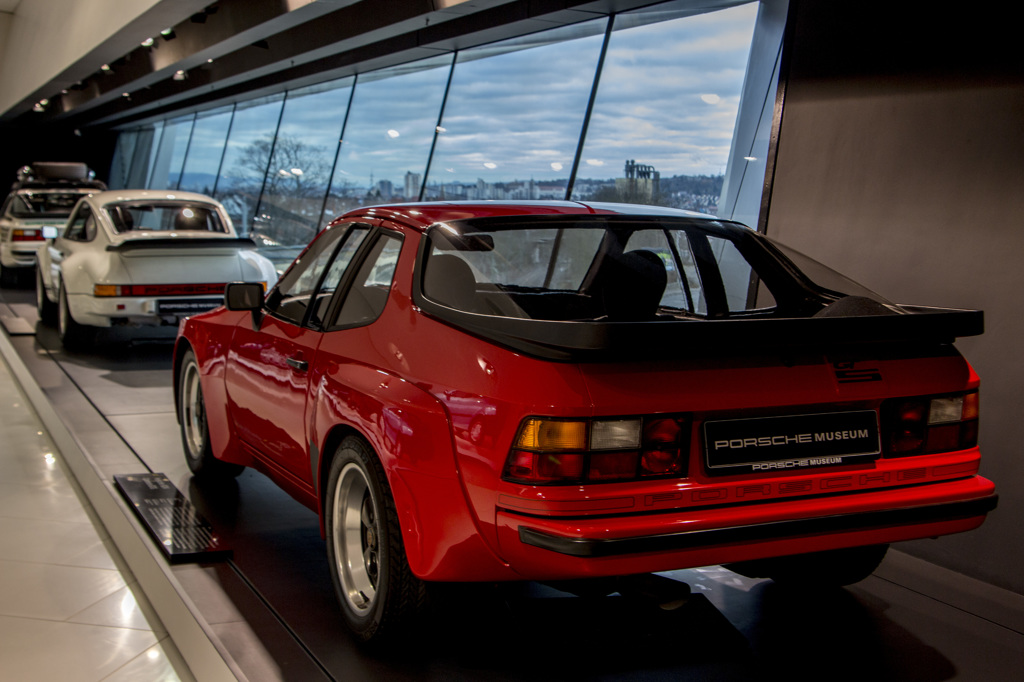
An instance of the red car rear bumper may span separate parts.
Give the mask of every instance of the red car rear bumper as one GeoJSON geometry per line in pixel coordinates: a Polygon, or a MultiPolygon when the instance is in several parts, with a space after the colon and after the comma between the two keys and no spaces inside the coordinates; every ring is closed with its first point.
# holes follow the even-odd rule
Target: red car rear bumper
{"type": "Polygon", "coordinates": [[[672,513],[583,519],[539,518],[502,510],[497,515],[501,553],[514,570],[533,579],[558,579],[582,576],[607,576],[659,571],[872,544],[879,544],[962,532],[979,526],[998,501],[991,482],[979,476],[939,483],[836,496],[701,509],[672,513]]]}

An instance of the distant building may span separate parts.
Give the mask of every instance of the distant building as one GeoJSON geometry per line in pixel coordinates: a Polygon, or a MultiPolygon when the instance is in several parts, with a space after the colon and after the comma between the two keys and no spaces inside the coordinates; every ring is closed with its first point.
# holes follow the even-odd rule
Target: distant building
{"type": "Polygon", "coordinates": [[[635,160],[626,160],[624,169],[625,177],[616,179],[616,188],[629,196],[648,200],[660,194],[660,174],[652,165],[637,164],[635,160]]]}
{"type": "Polygon", "coordinates": [[[419,197],[421,182],[421,174],[408,171],[405,176],[404,198],[411,200],[417,200],[419,197]]]}

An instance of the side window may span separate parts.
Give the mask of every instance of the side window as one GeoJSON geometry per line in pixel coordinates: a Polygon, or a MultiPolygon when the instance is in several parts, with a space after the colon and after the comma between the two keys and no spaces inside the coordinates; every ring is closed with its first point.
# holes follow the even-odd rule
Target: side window
{"type": "Polygon", "coordinates": [[[71,220],[63,236],[66,240],[81,241],[87,241],[86,232],[86,226],[87,220],[91,219],[91,212],[87,204],[82,204],[75,215],[71,220]]]}
{"type": "Polygon", "coordinates": [[[95,216],[90,214],[86,219],[84,227],[84,241],[89,242],[95,238],[97,233],[97,225],[95,216]]]}
{"type": "Polygon", "coordinates": [[[751,293],[755,290],[751,287],[757,282],[757,277],[751,266],[741,254],[733,242],[728,240],[709,236],[708,241],[722,277],[729,312],[740,312],[754,309],[775,307],[776,303],[770,292],[763,286],[757,288],[757,297],[755,301],[750,301],[751,293]]]}
{"type": "MultiPolygon", "coordinates": [[[[302,324],[320,281],[335,255],[340,245],[345,252],[347,245],[355,244],[349,253],[348,259],[364,238],[369,228],[362,225],[352,226],[350,230],[343,225],[338,225],[319,237],[286,273],[268,296],[266,306],[271,314],[298,325],[302,324]]],[[[330,299],[330,292],[325,291],[317,296],[330,299]]],[[[327,303],[318,301],[316,305],[317,310],[327,303]]]]}
{"type": "Polygon", "coordinates": [[[368,233],[367,229],[354,229],[342,244],[335,258],[327,270],[316,296],[316,302],[310,320],[310,326],[318,326],[324,323],[333,292],[337,289],[356,252],[365,239],[368,233]]]}
{"type": "Polygon", "coordinates": [[[402,240],[396,236],[385,234],[379,238],[360,267],[345,298],[335,326],[344,327],[368,323],[380,316],[386,304],[402,244],[402,240]]]}

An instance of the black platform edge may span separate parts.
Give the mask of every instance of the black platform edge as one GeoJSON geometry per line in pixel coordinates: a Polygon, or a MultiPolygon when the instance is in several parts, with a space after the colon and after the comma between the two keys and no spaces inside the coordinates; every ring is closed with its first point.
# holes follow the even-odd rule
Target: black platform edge
{"type": "Polygon", "coordinates": [[[245,682],[249,680],[176,577],[171,566],[151,540],[148,532],[133,511],[74,436],[36,381],[4,330],[0,335],[0,352],[80,487],[86,496],[194,676],[198,680],[215,682],[239,680],[245,682]]]}

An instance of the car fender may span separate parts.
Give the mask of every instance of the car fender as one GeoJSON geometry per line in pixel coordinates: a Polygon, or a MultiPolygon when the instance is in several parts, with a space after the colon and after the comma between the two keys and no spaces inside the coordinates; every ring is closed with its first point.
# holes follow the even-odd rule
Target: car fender
{"type": "Polygon", "coordinates": [[[243,318],[248,322],[249,313],[217,309],[201,316],[185,318],[181,323],[175,344],[172,374],[176,417],[180,423],[179,382],[182,359],[186,351],[191,349],[195,355],[200,369],[200,381],[207,413],[208,431],[214,456],[227,462],[251,466],[253,461],[238,445],[230,417],[225,378],[225,369],[227,352],[239,320],[243,318]]]}
{"type": "Polygon", "coordinates": [[[344,437],[355,432],[366,439],[380,458],[394,498],[410,568],[419,577],[431,580],[502,580],[516,577],[502,560],[483,542],[458,480],[448,413],[435,396],[407,381],[362,364],[332,361],[317,364],[325,370],[314,377],[311,452],[322,454],[312,462],[320,505],[321,528],[323,532],[327,477],[334,452],[344,437]]]}

